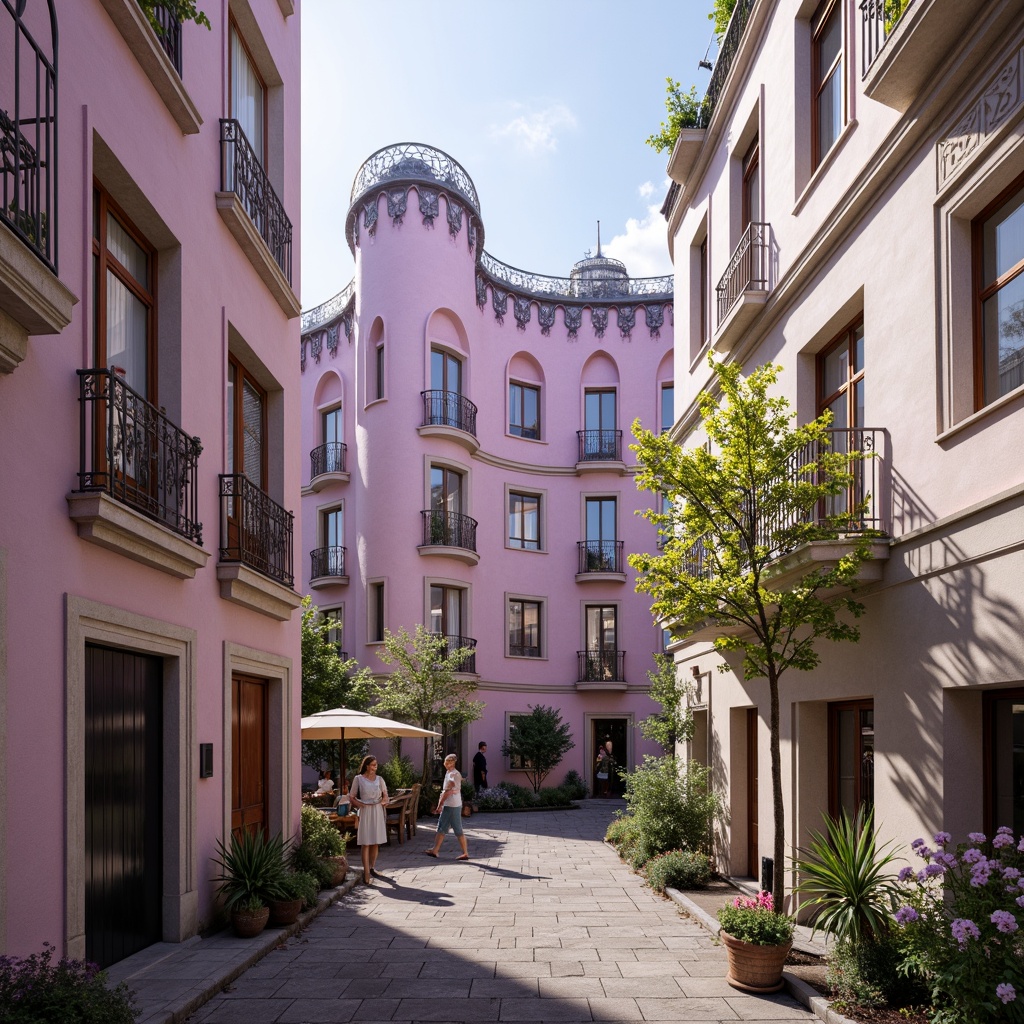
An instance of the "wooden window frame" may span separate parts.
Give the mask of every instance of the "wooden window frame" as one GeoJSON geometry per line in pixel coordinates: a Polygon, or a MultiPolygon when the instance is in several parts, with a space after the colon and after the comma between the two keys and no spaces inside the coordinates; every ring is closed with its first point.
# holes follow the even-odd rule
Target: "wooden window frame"
{"type": "Polygon", "coordinates": [[[613,430],[617,429],[619,407],[618,398],[618,387],[602,387],[584,388],[584,430],[613,430]],[[586,412],[587,398],[591,395],[602,396],[598,404],[599,408],[598,420],[602,419],[601,408],[604,404],[603,398],[608,395],[612,396],[614,407],[614,425],[609,428],[598,426],[592,427],[587,424],[586,412]]]}
{"type": "MultiPolygon", "coordinates": [[[[513,497],[520,498],[531,498],[536,500],[537,512],[537,539],[536,546],[529,546],[525,541],[521,543],[514,543],[517,539],[512,536],[506,521],[507,546],[515,550],[543,551],[542,516],[542,495],[534,492],[515,490],[508,490],[508,505],[511,505],[513,497]]],[[[515,513],[507,506],[507,516],[515,515],[525,524],[524,514],[521,510],[515,513]]]]}
{"type": "MultiPolygon", "coordinates": [[[[232,57],[233,50],[231,39],[232,31],[236,34],[258,81],[263,91],[263,126],[262,153],[257,153],[262,168],[267,169],[269,154],[269,91],[265,80],[247,42],[234,17],[229,15],[228,51],[228,95],[229,117],[237,120],[235,112],[232,108],[234,72],[232,57]]],[[[254,140],[247,140],[252,147],[254,140]]]]}
{"type": "Polygon", "coordinates": [[[541,389],[539,385],[509,380],[509,418],[508,431],[510,435],[526,439],[541,440],[541,389]],[[525,410],[524,397],[527,390],[531,391],[536,393],[537,410],[537,425],[535,434],[524,432],[525,410]],[[518,427],[512,423],[512,413],[518,404],[520,423],[518,427]],[[513,401],[513,388],[518,388],[520,392],[518,403],[513,401]]]}
{"type": "Polygon", "coordinates": [[[344,435],[341,404],[337,404],[327,409],[322,410],[320,416],[320,423],[322,439],[322,444],[335,443],[342,443],[341,439],[344,435]],[[339,428],[339,437],[332,439],[328,439],[328,418],[336,416],[339,428]]]}
{"type": "MultiPolygon", "coordinates": [[[[584,650],[612,651],[617,652],[621,649],[619,645],[621,638],[619,627],[620,621],[618,603],[609,603],[591,602],[584,605],[584,650]],[[605,609],[611,609],[614,613],[614,629],[615,633],[614,644],[613,648],[606,648],[601,641],[597,648],[588,648],[588,614],[591,609],[598,609],[602,614],[605,609]]],[[[603,634],[603,629],[599,630],[603,634]]]]}
{"type": "Polygon", "coordinates": [[[621,539],[618,534],[618,515],[619,503],[618,496],[614,494],[592,494],[583,496],[583,525],[584,539],[588,542],[593,541],[601,543],[608,542],[615,543],[621,539]],[[603,503],[612,502],[614,506],[614,517],[613,536],[607,537],[603,536],[602,528],[604,519],[603,514],[603,509],[598,510],[598,523],[599,535],[594,537],[590,536],[589,527],[589,508],[592,503],[603,503]]]}
{"type": "Polygon", "coordinates": [[[369,626],[367,630],[369,644],[384,643],[386,628],[386,603],[385,580],[375,580],[369,582],[370,599],[367,603],[369,626]]]}
{"type": "Polygon", "coordinates": [[[1024,191],[1024,174],[1021,174],[990,203],[971,223],[972,243],[973,358],[975,411],[979,411],[1004,396],[996,396],[989,401],[985,400],[985,343],[982,311],[984,302],[996,294],[1024,273],[1024,254],[1012,268],[987,287],[983,287],[983,240],[985,223],[1001,207],[1016,194],[1024,191]]]}
{"type": "MultiPolygon", "coordinates": [[[[828,814],[834,821],[839,819],[841,811],[839,792],[838,757],[838,712],[846,710],[857,712],[858,731],[855,736],[858,746],[858,756],[861,750],[859,724],[859,711],[868,710],[874,711],[874,698],[861,699],[827,703],[828,780],[828,814]]],[[[854,776],[855,790],[855,801],[858,807],[864,803],[861,793],[861,775],[858,771],[854,776]]],[[[872,806],[874,806],[874,797],[872,793],[872,806]]]]}
{"type": "Polygon", "coordinates": [[[852,340],[856,331],[864,326],[864,318],[861,312],[835,336],[818,354],[816,360],[816,408],[818,416],[845,392],[847,397],[847,407],[848,411],[847,422],[849,428],[862,428],[865,424],[857,423],[853,414],[855,410],[851,397],[854,393],[856,384],[865,380],[866,365],[859,371],[853,371],[854,361],[851,357],[848,361],[849,371],[845,382],[839,389],[827,395],[823,395],[825,362],[828,356],[845,344],[852,353],[852,340]]]}
{"type": "MultiPolygon", "coordinates": [[[[506,604],[506,624],[507,656],[535,659],[544,659],[544,631],[543,627],[544,615],[544,602],[540,599],[515,596],[508,598],[506,604]],[[537,614],[537,643],[536,647],[527,648],[525,644],[517,645],[523,650],[536,650],[537,654],[512,654],[512,631],[511,620],[512,606],[517,604],[521,606],[532,605],[536,606],[537,614]]],[[[525,623],[525,615],[522,615],[523,620],[525,623]]]]}
{"type": "Polygon", "coordinates": [[[819,131],[821,94],[836,68],[840,68],[841,131],[846,122],[847,104],[844,52],[845,27],[842,12],[842,0],[823,0],[811,20],[812,76],[811,132],[812,150],[812,172],[822,164],[838,140],[838,136],[826,153],[819,152],[821,143],[819,131]],[[823,30],[836,10],[840,21],[841,37],[837,57],[824,73],[820,65],[820,43],[823,30]]]}
{"type": "Polygon", "coordinates": [[[993,770],[994,751],[993,746],[993,706],[997,700],[1019,699],[1024,703],[1024,687],[1012,687],[1004,689],[983,691],[982,696],[982,760],[983,764],[982,791],[985,797],[983,811],[983,830],[990,835],[998,826],[1012,823],[995,820],[994,810],[995,774],[993,770]]]}
{"type": "Polygon", "coordinates": [[[432,390],[441,390],[449,394],[454,394],[464,398],[464,387],[465,368],[464,361],[461,357],[445,348],[438,346],[431,346],[431,353],[430,384],[432,390]],[[443,370],[442,375],[443,387],[439,389],[433,387],[433,358],[435,354],[443,356],[443,370]],[[449,386],[449,367],[452,362],[459,368],[457,374],[458,378],[457,387],[453,388],[449,386]]]}
{"type": "Polygon", "coordinates": [[[441,626],[440,635],[465,637],[468,587],[454,585],[442,582],[433,581],[428,583],[427,590],[427,616],[428,620],[432,618],[433,612],[432,592],[436,589],[441,591],[441,626]],[[448,628],[450,624],[448,620],[449,608],[448,597],[449,593],[458,593],[459,619],[458,629],[454,631],[448,628]]]}
{"type": "MultiPolygon", "coordinates": [[[[742,163],[741,225],[741,231],[746,230],[752,222],[751,212],[750,191],[751,179],[760,172],[760,157],[759,136],[755,136],[744,157],[742,163]]],[[[758,179],[758,205],[760,208],[761,184],[758,179]]],[[[764,220],[759,214],[759,221],[764,220]]]]}
{"type": "Polygon", "coordinates": [[[245,475],[244,464],[244,452],[243,383],[247,382],[259,393],[261,401],[261,433],[263,440],[261,451],[261,480],[259,487],[266,494],[268,487],[268,426],[267,391],[234,355],[228,354],[229,366],[235,370],[233,405],[228,414],[232,417],[234,444],[233,465],[229,467],[229,472],[234,475],[245,475]]]}
{"type": "Polygon", "coordinates": [[[701,347],[708,343],[709,338],[708,298],[709,282],[708,249],[708,236],[705,235],[699,246],[700,314],[701,347]]]}

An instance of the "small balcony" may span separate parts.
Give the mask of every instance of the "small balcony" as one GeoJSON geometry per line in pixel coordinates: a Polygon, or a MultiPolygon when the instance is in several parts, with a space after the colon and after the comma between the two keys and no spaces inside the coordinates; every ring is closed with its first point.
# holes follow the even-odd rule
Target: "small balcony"
{"type": "Polygon", "coordinates": [[[310,489],[316,493],[333,483],[346,483],[351,479],[347,469],[347,445],[342,442],[328,442],[310,451],[311,466],[310,489]]]}
{"type": "Polygon", "coordinates": [[[258,157],[236,119],[221,119],[221,190],[216,196],[218,211],[257,272],[289,318],[299,316],[301,309],[292,287],[292,224],[258,157]]]}
{"type": "Polygon", "coordinates": [[[192,578],[210,557],[202,548],[202,526],[198,517],[197,466],[202,447],[199,439],[185,434],[168,417],[131,388],[110,369],[79,370],[80,433],[78,486],[68,499],[71,517],[78,525],[79,537],[181,578],[192,578]]]}
{"type": "Polygon", "coordinates": [[[577,690],[608,690],[621,691],[626,689],[624,670],[625,651],[604,648],[578,651],[578,667],[577,690]]]}
{"type": "Polygon", "coordinates": [[[577,431],[578,445],[578,456],[576,466],[576,473],[612,471],[624,474],[626,470],[622,457],[622,431],[615,429],[588,429],[577,431]]]}
{"type": "Polygon", "coordinates": [[[180,19],[163,5],[158,3],[153,10],[153,17],[157,26],[156,32],[159,45],[168,58],[180,78],[183,68],[182,60],[181,31],[182,27],[180,19]]]}
{"type": "Polygon", "coordinates": [[[461,648],[472,648],[473,652],[464,658],[458,671],[469,674],[476,674],[475,649],[477,645],[476,639],[459,635],[438,633],[433,636],[444,636],[447,643],[447,650],[448,656],[461,648]]]}
{"type": "Polygon", "coordinates": [[[578,542],[578,565],[576,581],[580,583],[591,582],[626,582],[626,576],[623,559],[623,541],[613,540],[590,540],[578,542]]]}
{"type": "Polygon", "coordinates": [[[334,585],[346,585],[350,582],[346,570],[346,548],[342,546],[325,546],[311,551],[311,572],[309,585],[313,590],[334,585]]]}
{"type": "Polygon", "coordinates": [[[472,401],[457,392],[442,390],[428,390],[421,392],[423,403],[422,423],[418,430],[420,436],[437,436],[449,438],[473,453],[479,450],[479,443],[476,436],[477,407],[472,401]]]}
{"type": "Polygon", "coordinates": [[[764,305],[770,290],[771,252],[771,226],[767,223],[755,222],[747,226],[725,272],[716,287],[717,311],[717,327],[714,339],[714,347],[723,353],[729,351],[764,305]]]}
{"type": "Polygon", "coordinates": [[[220,562],[218,569],[222,597],[281,620],[287,620],[302,599],[293,591],[293,516],[241,473],[220,475],[221,520],[220,527],[220,562]]]}
{"type": "Polygon", "coordinates": [[[479,555],[476,550],[476,535],[477,521],[469,516],[443,509],[429,509],[421,512],[422,524],[422,543],[418,550],[421,555],[441,555],[457,559],[471,565],[476,565],[479,561],[479,555]]]}

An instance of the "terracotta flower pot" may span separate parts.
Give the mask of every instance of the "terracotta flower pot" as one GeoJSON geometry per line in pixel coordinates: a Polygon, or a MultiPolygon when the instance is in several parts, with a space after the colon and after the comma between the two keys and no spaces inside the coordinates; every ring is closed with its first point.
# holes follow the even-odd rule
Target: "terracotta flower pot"
{"type": "Polygon", "coordinates": [[[231,912],[231,923],[236,936],[243,938],[251,938],[259,935],[266,926],[270,913],[269,907],[264,906],[255,911],[236,909],[231,912]]]}
{"type": "Polygon", "coordinates": [[[302,898],[291,900],[272,900],[269,904],[269,925],[279,927],[291,925],[297,920],[302,907],[302,898]]]}
{"type": "Polygon", "coordinates": [[[461,816],[467,818],[472,815],[473,809],[471,805],[467,804],[463,804],[461,812],[461,816]]]}
{"type": "Polygon", "coordinates": [[[729,969],[726,979],[729,984],[738,989],[749,992],[762,994],[776,992],[783,988],[782,972],[785,961],[792,947],[792,941],[780,946],[757,945],[739,940],[723,931],[719,935],[727,949],[729,969]]]}
{"type": "Polygon", "coordinates": [[[348,862],[345,855],[326,857],[322,859],[333,868],[333,873],[331,885],[335,887],[340,886],[345,880],[348,870],[348,862]]]}

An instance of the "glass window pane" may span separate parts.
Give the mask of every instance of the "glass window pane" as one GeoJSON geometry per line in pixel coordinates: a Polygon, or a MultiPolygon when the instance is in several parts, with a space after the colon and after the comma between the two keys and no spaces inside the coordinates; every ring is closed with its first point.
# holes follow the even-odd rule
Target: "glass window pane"
{"type": "Polygon", "coordinates": [[[992,827],[1007,825],[1017,834],[1024,832],[1024,698],[1018,697],[993,700],[991,712],[991,748],[990,760],[992,772],[992,827]]]}
{"type": "Polygon", "coordinates": [[[232,115],[237,121],[261,164],[264,160],[264,90],[238,34],[232,27],[231,36],[231,105],[232,115]]]}
{"type": "Polygon", "coordinates": [[[983,233],[983,287],[990,285],[1013,268],[1024,259],[1024,190],[1020,190],[985,222],[983,233]]]}
{"type": "Polygon", "coordinates": [[[263,405],[261,395],[247,381],[243,381],[243,463],[242,472],[257,487],[263,488],[262,466],[263,462],[263,405]]]}
{"type": "Polygon", "coordinates": [[[429,630],[434,633],[444,633],[444,588],[433,585],[430,589],[430,621],[429,630]]]}
{"type": "Polygon", "coordinates": [[[818,33],[819,60],[818,64],[819,74],[823,79],[839,56],[842,42],[842,30],[840,16],[841,3],[836,3],[818,33]]]}
{"type": "Polygon", "coordinates": [[[106,302],[107,327],[106,332],[107,366],[116,370],[128,386],[145,396],[147,395],[148,333],[148,309],[113,273],[108,272],[106,302]]]}
{"type": "Polygon", "coordinates": [[[982,304],[982,324],[984,351],[985,401],[990,402],[1024,383],[1024,273],[1012,280],[982,304]]]}
{"type": "Polygon", "coordinates": [[[834,144],[841,130],[842,104],[841,75],[841,67],[837,67],[821,89],[818,100],[818,149],[817,156],[819,161],[827,154],[834,144]]]}
{"type": "Polygon", "coordinates": [[[856,814],[856,787],[855,776],[856,744],[855,737],[856,719],[855,712],[851,709],[839,709],[836,714],[836,767],[838,779],[839,812],[846,810],[851,818],[856,814]]]}
{"type": "Polygon", "coordinates": [[[539,389],[525,386],[522,390],[523,396],[523,407],[522,420],[523,436],[535,439],[539,437],[539,389]]]}
{"type": "Polygon", "coordinates": [[[823,373],[822,378],[823,398],[834,394],[842,388],[849,380],[849,354],[847,345],[843,344],[830,352],[823,361],[823,373]]]}
{"type": "Polygon", "coordinates": [[[852,345],[854,355],[853,360],[854,365],[853,368],[855,374],[864,371],[864,327],[862,323],[854,331],[852,345]]]}
{"type": "Polygon", "coordinates": [[[661,431],[664,432],[670,430],[674,423],[674,384],[663,384],[661,390],[661,431]]]}
{"type": "Polygon", "coordinates": [[[342,441],[342,421],[340,409],[334,409],[323,414],[323,437],[324,443],[334,443],[342,441]]]}
{"type": "Polygon", "coordinates": [[[231,473],[236,472],[235,457],[235,436],[236,428],[235,407],[236,367],[233,363],[229,363],[228,370],[227,395],[228,424],[227,439],[227,469],[231,473]]]}
{"type": "Polygon", "coordinates": [[[445,390],[445,385],[444,370],[445,366],[444,353],[434,350],[431,353],[431,390],[445,390]]]}
{"type": "Polygon", "coordinates": [[[149,261],[147,252],[139,246],[112,214],[108,213],[107,222],[107,248],[110,253],[144,289],[149,289],[149,261]]]}
{"type": "Polygon", "coordinates": [[[521,385],[512,383],[509,387],[509,409],[510,433],[519,434],[522,426],[522,389],[521,385]]]}

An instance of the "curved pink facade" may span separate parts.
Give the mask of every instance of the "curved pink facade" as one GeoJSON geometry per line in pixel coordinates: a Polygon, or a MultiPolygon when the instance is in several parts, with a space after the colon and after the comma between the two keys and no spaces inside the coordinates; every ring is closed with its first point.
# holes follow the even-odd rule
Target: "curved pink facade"
{"type": "Polygon", "coordinates": [[[455,742],[465,767],[481,740],[488,743],[489,781],[527,781],[500,756],[510,717],[540,703],[559,708],[576,744],[547,782],[555,785],[573,768],[592,784],[596,745],[612,735],[628,765],[657,750],[634,726],[652,711],[647,673],[662,642],[625,556],[655,544],[654,529],[634,514],[648,502],[635,488],[629,441],[633,419],[655,428],[661,415],[662,387],[672,385],[671,285],[643,300],[640,281],[591,287],[511,272],[484,253],[472,186],[442,154],[427,150],[452,172],[448,179],[425,163],[399,163],[366,186],[366,165],[359,175],[349,227],[357,262],[354,290],[304,315],[302,445],[307,454],[334,438],[347,445],[345,474],[303,472],[303,584],[317,606],[343,618],[338,639],[343,650],[376,672],[388,672],[378,658],[380,585],[385,628],[413,630],[416,624],[475,641],[475,674],[486,710],[455,742]],[[605,402],[602,429],[622,432],[620,453],[599,448],[617,435],[600,433],[580,458],[588,391],[592,407],[605,402]],[[510,516],[510,494],[539,501],[539,536],[534,550],[530,512],[510,516]],[[344,547],[344,574],[338,564],[313,566],[311,552],[333,545],[344,547]],[[533,432],[529,394],[539,395],[539,437],[520,436],[533,432]],[[605,626],[602,636],[587,635],[588,609],[605,626]],[[538,619],[539,633],[515,629],[520,615],[538,619]],[[582,316],[578,333],[567,328],[565,308],[582,316]],[[444,491],[432,510],[432,472],[444,491]],[[591,540],[591,558],[580,564],[579,544],[591,540]],[[511,396],[510,384],[526,387],[526,415],[521,417],[523,391],[511,396]]]}

